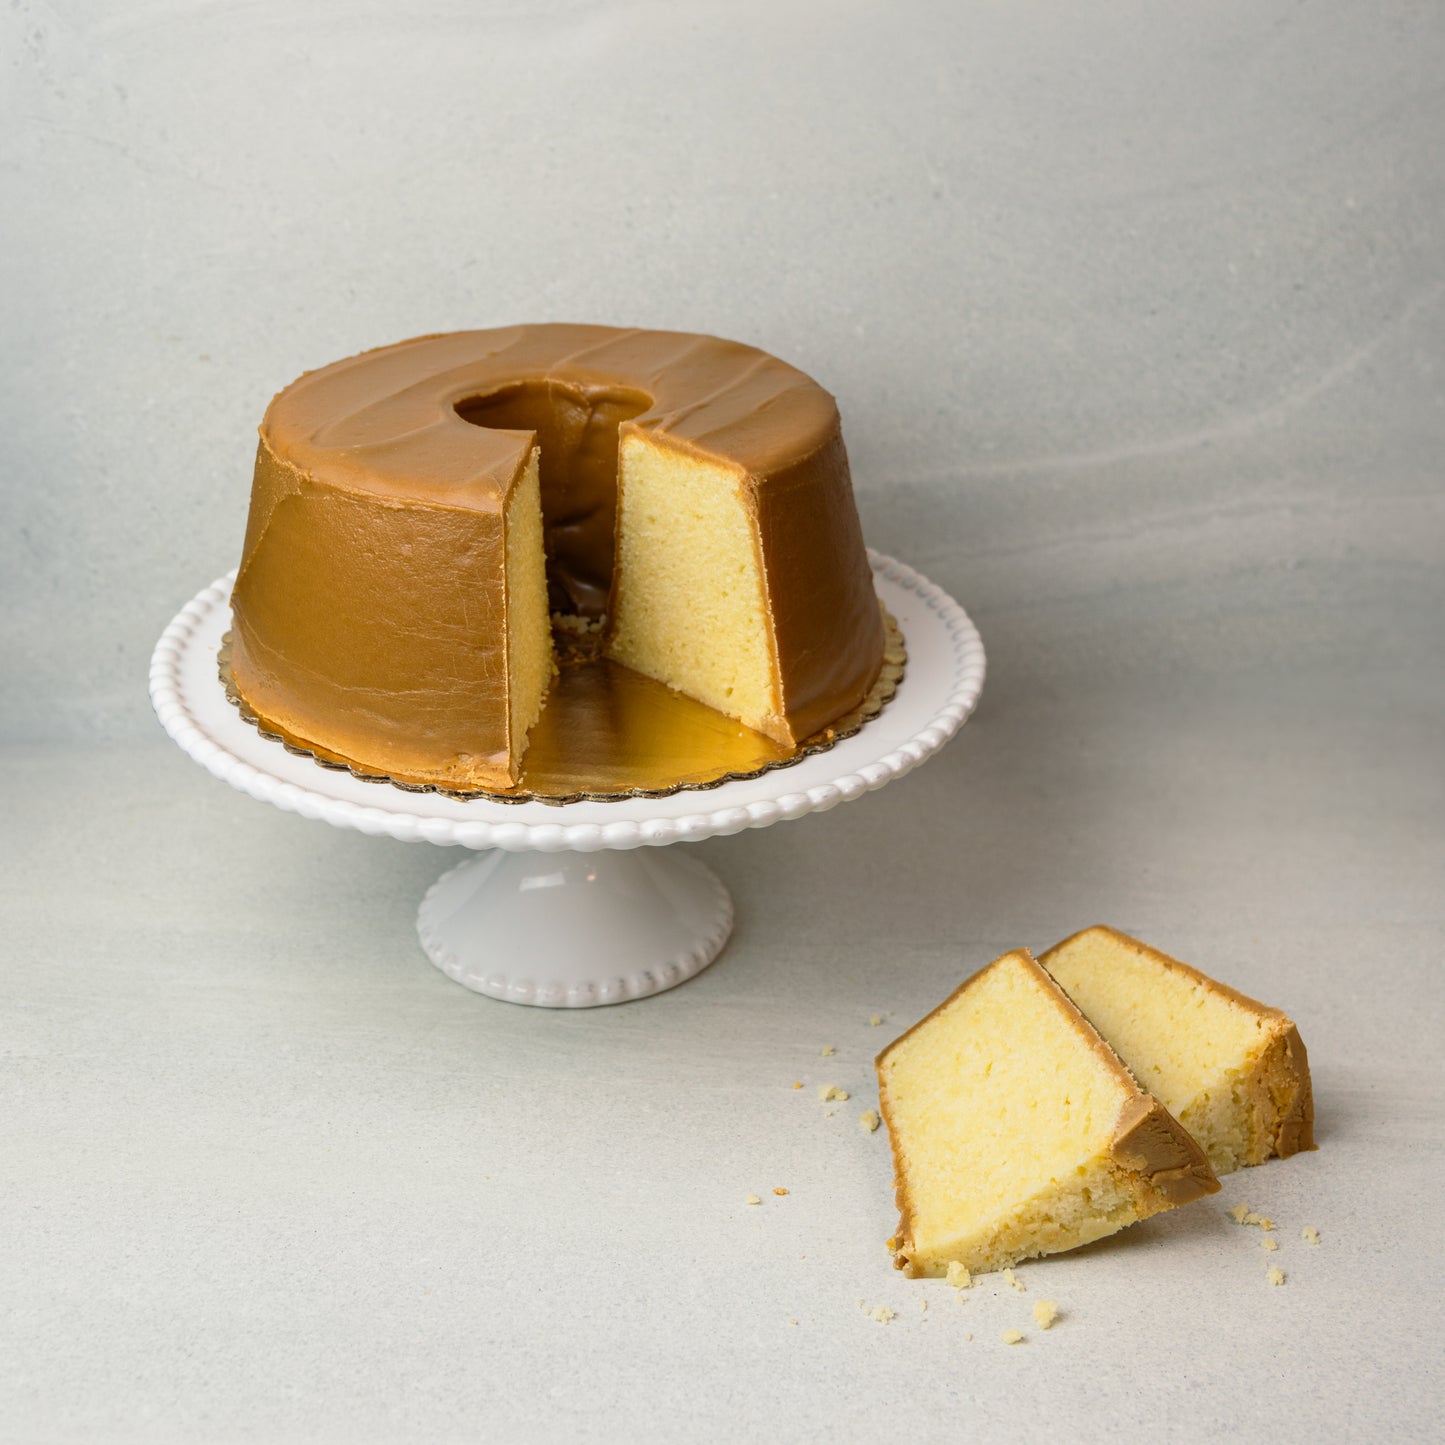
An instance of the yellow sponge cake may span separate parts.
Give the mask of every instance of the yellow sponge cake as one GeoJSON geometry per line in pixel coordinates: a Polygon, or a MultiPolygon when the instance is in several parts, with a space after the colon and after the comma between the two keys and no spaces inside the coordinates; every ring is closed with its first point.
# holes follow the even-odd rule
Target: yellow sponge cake
{"type": "Polygon", "coordinates": [[[1203,1147],[1216,1174],[1314,1148],[1312,1092],[1306,1050],[1290,1018],[1109,927],[1093,927],[1073,936],[1043,954],[1040,961],[1139,1080],[1156,1095],[1203,1147]]]}
{"type": "Polygon", "coordinates": [[[952,1261],[977,1272],[1001,1269],[1022,1259],[1076,1247],[1219,1188],[1203,1152],[1156,1098],[1141,1090],[1117,1057],[1028,952],[1015,949],[970,978],[939,1007],[882,1052],[877,1061],[881,1106],[893,1147],[899,1219],[894,1263],[912,1275],[941,1276],[952,1261]]]}

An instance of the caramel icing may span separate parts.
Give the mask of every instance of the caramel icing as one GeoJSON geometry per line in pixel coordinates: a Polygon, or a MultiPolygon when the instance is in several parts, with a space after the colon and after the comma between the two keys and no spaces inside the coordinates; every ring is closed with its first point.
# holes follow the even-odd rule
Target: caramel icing
{"type": "Polygon", "coordinates": [[[530,733],[521,775],[514,787],[450,792],[421,776],[390,776],[286,731],[245,704],[236,689],[231,666],[232,634],[225,635],[218,659],[219,678],[244,721],[297,754],[311,757],[324,768],[343,769],[369,781],[384,781],[407,790],[439,791],[455,798],[552,804],[664,796],[680,791],[713,788],[723,781],[750,778],[827,750],[856,733],[891,700],[906,667],[906,646],[895,619],[886,615],[888,646],[879,676],[860,706],[791,749],[651,678],[597,654],[595,645],[560,637],[560,668],[542,715],[530,733]]]}
{"type": "Polygon", "coordinates": [[[555,611],[605,615],[614,572],[617,442],[629,433],[736,470],[753,513],[771,613],[785,727],[794,743],[860,703],[880,669],[884,637],[852,494],[836,405],[828,393],[800,371],[756,349],[711,337],[591,326],[538,325],[422,337],[362,354],[305,375],[274,398],[262,422],[246,543],[234,593],[233,675],[246,701],[290,731],[395,774],[422,775],[450,787],[513,782],[521,740],[509,736],[506,649],[506,504],[535,447],[539,447],[550,600],[555,611]]]}

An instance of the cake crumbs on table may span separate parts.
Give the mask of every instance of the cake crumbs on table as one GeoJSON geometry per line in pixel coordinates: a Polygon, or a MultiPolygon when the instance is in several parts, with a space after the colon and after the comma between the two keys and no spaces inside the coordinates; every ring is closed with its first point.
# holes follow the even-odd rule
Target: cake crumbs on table
{"type": "Polygon", "coordinates": [[[1003,1343],[1010,1345],[1021,1343],[1025,1338],[1023,1332],[1015,1328],[1002,1330],[1000,1337],[1003,1343]]]}
{"type": "Polygon", "coordinates": [[[864,1131],[871,1133],[877,1131],[880,1126],[880,1117],[876,1110],[869,1108],[860,1115],[859,1124],[864,1131]]]}
{"type": "Polygon", "coordinates": [[[948,1285],[958,1290],[962,1290],[972,1287],[972,1276],[969,1270],[961,1263],[957,1261],[949,1261],[945,1278],[948,1285]]]}
{"type": "Polygon", "coordinates": [[[791,1325],[796,1326],[800,1323],[797,1317],[789,1317],[788,1322],[791,1325]]]}
{"type": "Polygon", "coordinates": [[[829,1057],[836,1054],[835,1046],[829,1044],[822,1047],[820,1052],[820,1056],[825,1057],[829,1057]]]}
{"type": "Polygon", "coordinates": [[[821,1102],[840,1101],[846,1101],[850,1097],[847,1091],[836,1085],[825,1085],[818,1085],[817,1096],[821,1102]]]}
{"type": "Polygon", "coordinates": [[[891,1323],[896,1317],[895,1312],[888,1306],[879,1306],[868,1312],[870,1318],[877,1322],[884,1324],[891,1323]]]}
{"type": "Polygon", "coordinates": [[[1301,1237],[1308,1245],[1317,1246],[1321,1243],[1321,1236],[1319,1230],[1312,1226],[1304,1226],[1301,1231],[1301,1237]]]}
{"type": "Polygon", "coordinates": [[[1059,1316],[1059,1307],[1057,1301],[1051,1300],[1039,1299],[1034,1302],[1032,1310],[1033,1316],[1040,1329],[1045,1330],[1050,1329],[1059,1316]]]}
{"type": "Polygon", "coordinates": [[[1273,1252],[1278,1250],[1278,1241],[1269,1235],[1265,1235],[1260,1241],[1260,1245],[1261,1249],[1267,1252],[1273,1252]]]}
{"type": "Polygon", "coordinates": [[[1271,1266],[1267,1272],[1266,1278],[1271,1286],[1281,1286],[1285,1284],[1286,1278],[1286,1274],[1277,1266],[1271,1266]]]}
{"type": "Polygon", "coordinates": [[[802,1080],[795,1080],[790,1087],[794,1090],[801,1090],[804,1086],[802,1080]]]}
{"type": "Polygon", "coordinates": [[[1027,1292],[1025,1286],[1021,1280],[1017,1277],[1012,1268],[1005,1268],[1002,1273],[1005,1280],[1016,1292],[1023,1294],[1027,1292]]]}
{"type": "Polygon", "coordinates": [[[1244,1203],[1239,1203],[1228,1210],[1229,1216],[1239,1225],[1257,1227],[1267,1232],[1275,1230],[1276,1224],[1274,1220],[1251,1209],[1244,1203]]]}
{"type": "Polygon", "coordinates": [[[752,1206],[756,1206],[762,1204],[762,1199],[755,1193],[748,1193],[744,1200],[745,1205],[752,1206]]]}
{"type": "Polygon", "coordinates": [[[965,1342],[972,1342],[973,1338],[972,1333],[965,1333],[964,1338],[965,1342]]]}
{"type": "Polygon", "coordinates": [[[780,1186],[776,1186],[772,1191],[775,1196],[787,1196],[790,1192],[788,1188],[780,1186]]]}

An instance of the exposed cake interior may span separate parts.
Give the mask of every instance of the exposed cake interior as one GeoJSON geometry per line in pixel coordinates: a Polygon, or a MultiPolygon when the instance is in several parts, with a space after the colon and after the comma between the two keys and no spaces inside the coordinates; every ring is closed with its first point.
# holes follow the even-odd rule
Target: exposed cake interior
{"type": "Polygon", "coordinates": [[[1029,1257],[1082,1246],[1174,1203],[1156,1190],[1122,1141],[1131,1123],[1147,1116],[1176,1167],[1191,1168],[1189,1142],[1170,1136],[1177,1127],[1138,1088],[1034,961],[1022,949],[996,960],[879,1057],[880,1089],[895,1154],[900,1206],[899,1262],[913,1274],[937,1276],[955,1261],[972,1271],[993,1271],[1029,1257]]]}
{"type": "Polygon", "coordinates": [[[620,450],[618,541],[610,655],[625,665],[663,682],[781,742],[794,741],[782,717],[771,645],[772,626],[746,477],[735,469],[698,459],[635,434],[624,437],[620,450]]]}
{"type": "Polygon", "coordinates": [[[509,721],[514,767],[519,764],[526,747],[527,734],[540,715],[555,669],[552,646],[544,552],[538,449],[534,446],[524,472],[515,485],[506,507],[507,635],[507,665],[509,676],[509,721]]]}
{"type": "Polygon", "coordinates": [[[1097,926],[1076,935],[1044,954],[1041,962],[1143,1085],[1156,1095],[1203,1147],[1217,1174],[1312,1146],[1312,1103],[1305,1050],[1290,1019],[1115,930],[1097,926]]]}
{"type": "Polygon", "coordinates": [[[599,498],[615,498],[620,424],[644,411],[651,402],[645,394],[623,388],[582,390],[553,382],[531,381],[512,384],[488,394],[465,399],[455,405],[456,414],[472,425],[492,430],[534,433],[538,457],[550,611],[597,620],[606,612],[614,560],[615,504],[599,505],[599,498]]]}

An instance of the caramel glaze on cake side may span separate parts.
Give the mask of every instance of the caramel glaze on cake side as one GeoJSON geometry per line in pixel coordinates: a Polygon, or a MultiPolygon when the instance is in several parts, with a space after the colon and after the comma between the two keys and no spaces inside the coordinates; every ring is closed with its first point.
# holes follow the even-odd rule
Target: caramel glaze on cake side
{"type": "Polygon", "coordinates": [[[758,727],[787,745],[802,740],[861,702],[882,665],[883,629],[855,508],[836,404],[828,393],[800,371],[754,348],[712,337],[574,325],[536,325],[423,337],[363,354],[305,375],[273,399],[262,423],[246,542],[234,592],[233,674],[239,693],[263,718],[348,758],[450,787],[503,787],[516,780],[528,719],[513,716],[507,643],[509,534],[516,526],[508,504],[539,463],[549,608],[593,619],[607,615],[614,588],[619,443],[640,435],[654,448],[730,470],[753,520],[780,705],[758,727]]]}

